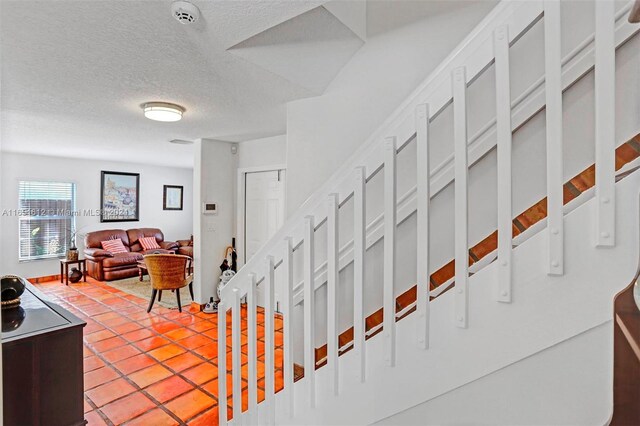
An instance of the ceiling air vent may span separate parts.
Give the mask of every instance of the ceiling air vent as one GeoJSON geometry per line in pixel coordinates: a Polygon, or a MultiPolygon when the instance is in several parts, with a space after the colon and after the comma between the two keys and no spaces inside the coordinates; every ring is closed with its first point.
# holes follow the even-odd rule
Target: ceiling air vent
{"type": "Polygon", "coordinates": [[[190,2],[186,1],[175,1],[171,6],[172,14],[176,20],[183,24],[191,24],[196,22],[198,18],[200,13],[198,8],[190,2]]]}

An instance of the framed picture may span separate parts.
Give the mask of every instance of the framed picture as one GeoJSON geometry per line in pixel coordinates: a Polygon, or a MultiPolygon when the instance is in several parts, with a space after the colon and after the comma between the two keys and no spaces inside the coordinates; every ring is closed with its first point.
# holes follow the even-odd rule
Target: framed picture
{"type": "Polygon", "coordinates": [[[139,173],[130,173],[107,171],[101,171],[101,195],[100,218],[100,222],[116,222],[139,221],[139,173]]]}
{"type": "Polygon", "coordinates": [[[183,186],[168,185],[164,185],[163,190],[163,210],[183,210],[183,186]]]}

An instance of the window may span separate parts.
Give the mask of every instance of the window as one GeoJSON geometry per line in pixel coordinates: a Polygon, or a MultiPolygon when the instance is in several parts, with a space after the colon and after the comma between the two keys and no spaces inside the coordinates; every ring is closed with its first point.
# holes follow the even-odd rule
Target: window
{"type": "Polygon", "coordinates": [[[46,258],[59,257],[65,253],[70,243],[70,235],[75,226],[75,201],[76,189],[74,183],[27,181],[19,181],[19,261],[26,261],[46,258]]]}

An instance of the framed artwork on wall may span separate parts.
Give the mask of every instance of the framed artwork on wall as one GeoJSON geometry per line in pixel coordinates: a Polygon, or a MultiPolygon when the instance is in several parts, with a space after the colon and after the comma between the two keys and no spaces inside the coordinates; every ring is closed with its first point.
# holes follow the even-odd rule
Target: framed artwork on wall
{"type": "Polygon", "coordinates": [[[164,185],[163,190],[163,210],[183,210],[183,186],[171,185],[164,185]]]}
{"type": "Polygon", "coordinates": [[[101,193],[100,222],[116,222],[139,221],[139,179],[140,175],[137,173],[131,173],[107,171],[101,171],[101,193]]]}

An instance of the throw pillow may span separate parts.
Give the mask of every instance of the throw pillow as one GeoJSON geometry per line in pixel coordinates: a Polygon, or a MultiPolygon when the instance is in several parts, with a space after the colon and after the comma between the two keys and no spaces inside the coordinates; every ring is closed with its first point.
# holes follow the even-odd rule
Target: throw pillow
{"type": "Polygon", "coordinates": [[[139,238],[139,241],[144,250],[148,250],[159,249],[161,248],[154,237],[142,237],[144,238],[139,238]]]}
{"type": "Polygon", "coordinates": [[[126,253],[128,252],[123,243],[121,239],[117,238],[112,240],[102,241],[101,244],[103,249],[113,254],[122,253],[126,253]]]}

